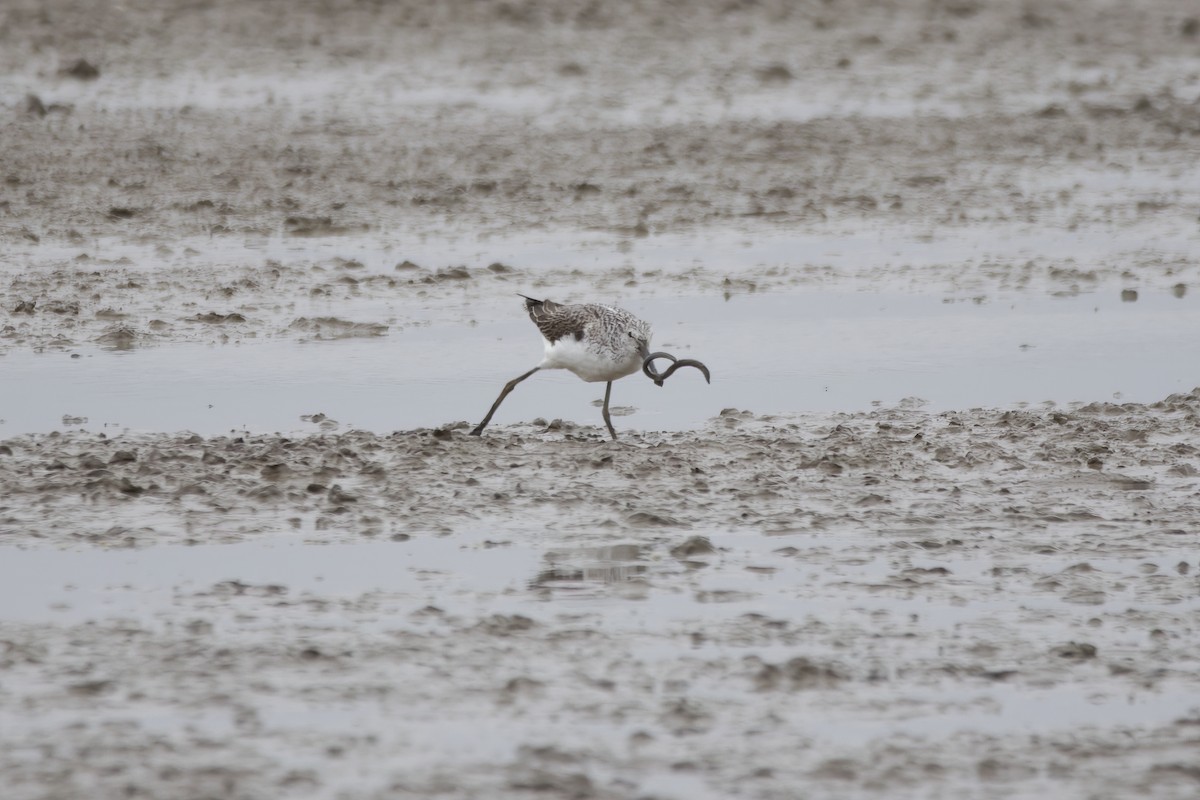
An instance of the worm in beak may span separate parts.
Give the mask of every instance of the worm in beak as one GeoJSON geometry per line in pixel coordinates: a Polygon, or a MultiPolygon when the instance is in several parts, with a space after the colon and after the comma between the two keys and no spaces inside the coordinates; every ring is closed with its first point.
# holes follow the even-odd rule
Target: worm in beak
{"type": "Polygon", "coordinates": [[[679,368],[688,366],[696,368],[702,372],[707,383],[711,383],[711,376],[709,370],[702,362],[691,359],[679,359],[667,352],[656,352],[645,356],[642,369],[644,373],[659,386],[663,386],[666,379],[670,377],[679,368]],[[653,363],[658,358],[666,358],[672,362],[665,372],[659,373],[653,363]]]}

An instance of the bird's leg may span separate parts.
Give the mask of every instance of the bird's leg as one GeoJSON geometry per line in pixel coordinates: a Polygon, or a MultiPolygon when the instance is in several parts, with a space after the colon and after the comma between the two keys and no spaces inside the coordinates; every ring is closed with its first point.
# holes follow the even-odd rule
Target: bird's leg
{"type": "Polygon", "coordinates": [[[612,381],[607,382],[602,412],[605,423],[614,441],[618,438],[611,422],[609,408],[609,403],[612,385],[612,381]]]}
{"type": "Polygon", "coordinates": [[[514,389],[516,385],[538,371],[541,367],[534,367],[533,369],[513,379],[506,384],[499,396],[490,409],[485,417],[470,433],[470,435],[479,436],[488,424],[506,396],[514,389]]]}

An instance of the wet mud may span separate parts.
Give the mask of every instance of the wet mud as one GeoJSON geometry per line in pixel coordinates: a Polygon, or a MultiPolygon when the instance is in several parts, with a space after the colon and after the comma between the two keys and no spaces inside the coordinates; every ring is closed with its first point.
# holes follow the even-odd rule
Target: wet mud
{"type": "Polygon", "coordinates": [[[11,438],[0,448],[1,518],[10,586],[28,569],[18,557],[48,545],[132,554],[132,572],[83,563],[107,600],[90,602],[78,576],[49,562],[4,624],[4,771],[22,796],[65,796],[87,782],[105,795],[213,792],[252,796],[632,796],[787,796],[800,784],[847,796],[920,794],[935,786],[984,795],[1037,794],[1045,787],[1099,796],[1185,797],[1195,788],[1198,563],[1194,546],[1200,392],[1148,405],[1099,403],[1072,411],[974,411],[934,414],[909,409],[780,419],[727,409],[703,432],[631,435],[610,443],[601,428],[539,423],[470,437],[467,424],[386,435],[362,432],[301,438],[56,434],[11,438]],[[319,552],[315,580],[277,551],[253,549],[284,538],[319,552]],[[203,566],[202,551],[227,542],[217,565],[203,566]]]}
{"type": "MultiPolygon", "coordinates": [[[[1200,261],[1200,16],[1191,2],[1029,4],[1010,2],[629,3],[87,2],[12,0],[0,12],[0,767],[6,799],[114,797],[377,798],[1194,797],[1200,789],[1199,565],[1200,379],[1133,403],[1105,395],[946,410],[917,399],[831,413],[799,400],[766,414],[763,385],[716,395],[742,375],[785,384],[804,359],[746,346],[746,367],[694,328],[661,318],[659,345],[712,365],[716,405],[701,423],[664,432],[645,422],[643,395],[617,394],[620,441],[610,442],[590,405],[574,420],[518,410],[471,438],[475,418],[354,427],[335,406],[220,435],[144,424],[151,410],[130,400],[117,426],[47,377],[78,358],[135,370],[147,352],[196,359],[201,380],[219,387],[248,340],[328,344],[273,350],[258,359],[323,359],[339,340],[384,360],[470,361],[472,353],[429,345],[478,328],[489,334],[476,356],[516,375],[536,350],[508,348],[515,293],[650,306],[766,295],[917,296],[988,309],[1035,298],[1106,296],[1104,321],[1134,303],[1144,315],[1119,335],[1169,354],[1146,320],[1160,313],[1167,338],[1187,333],[1200,261]],[[4,429],[17,397],[44,397],[62,417],[44,430],[4,429]]],[[[857,342],[852,318],[826,334],[857,342]]]]}

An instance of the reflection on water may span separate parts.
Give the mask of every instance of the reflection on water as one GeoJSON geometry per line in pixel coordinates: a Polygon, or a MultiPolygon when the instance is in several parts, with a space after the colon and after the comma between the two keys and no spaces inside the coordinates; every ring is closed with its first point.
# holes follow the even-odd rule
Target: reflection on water
{"type": "Polygon", "coordinates": [[[549,565],[541,570],[530,584],[531,588],[542,589],[548,588],[567,590],[589,588],[597,584],[603,585],[624,583],[647,573],[647,564],[640,563],[643,556],[643,547],[636,544],[617,544],[609,546],[550,551],[545,554],[544,561],[549,565]]]}

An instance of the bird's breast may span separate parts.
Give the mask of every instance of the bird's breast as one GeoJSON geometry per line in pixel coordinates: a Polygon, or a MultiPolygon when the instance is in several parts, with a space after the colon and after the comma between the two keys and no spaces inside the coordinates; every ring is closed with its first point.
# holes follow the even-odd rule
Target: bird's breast
{"type": "Polygon", "coordinates": [[[552,342],[546,341],[544,360],[539,366],[543,369],[567,369],[586,382],[608,382],[631,374],[641,369],[641,359],[636,351],[607,350],[590,346],[587,337],[579,341],[573,337],[565,337],[552,342]]]}

